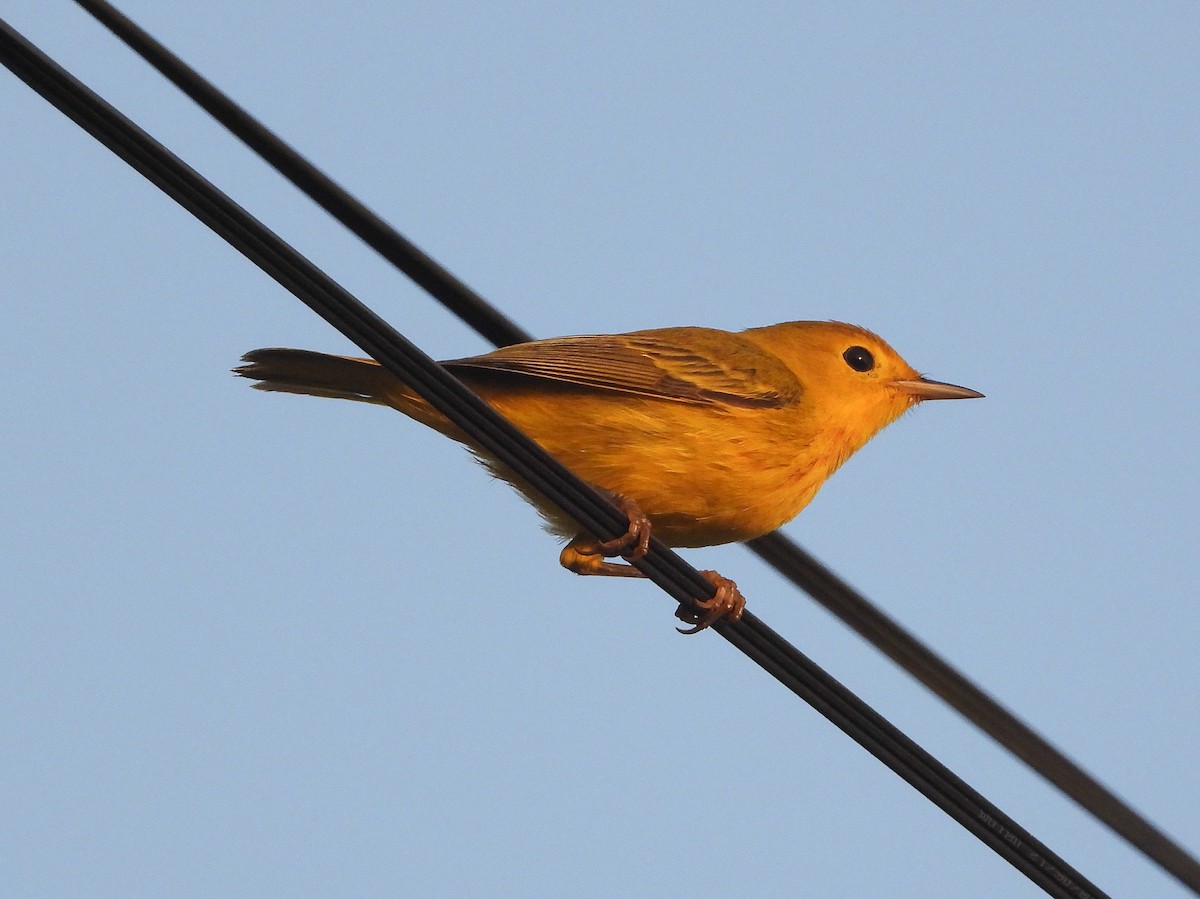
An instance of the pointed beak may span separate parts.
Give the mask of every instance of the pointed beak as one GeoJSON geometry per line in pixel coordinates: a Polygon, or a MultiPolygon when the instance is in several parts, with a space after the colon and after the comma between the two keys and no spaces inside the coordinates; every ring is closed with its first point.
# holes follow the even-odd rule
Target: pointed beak
{"type": "Polygon", "coordinates": [[[984,398],[983,394],[975,390],[943,382],[936,381],[922,377],[917,379],[899,380],[892,382],[895,387],[911,395],[918,401],[930,400],[951,399],[984,398]]]}

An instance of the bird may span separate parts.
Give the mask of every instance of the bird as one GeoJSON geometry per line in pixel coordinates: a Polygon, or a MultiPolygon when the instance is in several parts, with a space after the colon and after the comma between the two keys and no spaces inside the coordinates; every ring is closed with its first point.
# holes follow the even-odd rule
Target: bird
{"type": "MultiPolygon", "coordinates": [[[[580,575],[643,576],[631,563],[646,554],[650,533],[672,548],[701,547],[749,540],[771,532],[795,517],[846,459],[897,418],[923,401],[983,397],[975,390],[923,377],[878,335],[859,326],[833,321],[791,321],[735,332],[705,327],[670,327],[619,334],[569,336],[517,343],[480,355],[445,361],[440,364],[564,465],[616,503],[629,518],[628,532],[615,540],[602,540],[585,530],[468,437],[393,374],[373,360],[296,349],[267,348],[248,351],[233,373],[255,381],[255,389],[351,400],[391,407],[469,448],[494,475],[512,484],[542,514],[547,530],[566,541],[559,564],[580,575]]],[[[694,634],[722,618],[737,621],[746,603],[733,580],[705,570],[715,594],[676,611],[694,634]]]]}

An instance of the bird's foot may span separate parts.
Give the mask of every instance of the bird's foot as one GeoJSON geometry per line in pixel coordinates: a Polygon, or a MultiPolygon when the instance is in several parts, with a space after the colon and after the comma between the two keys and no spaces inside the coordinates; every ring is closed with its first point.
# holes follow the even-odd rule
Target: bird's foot
{"type": "Polygon", "coordinates": [[[628,561],[636,560],[644,557],[648,551],[651,532],[651,522],[634,500],[616,493],[609,495],[616,506],[627,516],[628,524],[626,532],[618,537],[610,540],[598,540],[594,542],[595,550],[601,555],[607,557],[621,556],[628,561]]]}
{"type": "Polygon", "coordinates": [[[676,628],[681,634],[695,634],[707,628],[720,619],[736,622],[741,618],[746,602],[735,582],[711,570],[705,570],[700,572],[713,586],[715,592],[711,598],[703,600],[693,600],[690,605],[681,603],[675,614],[681,620],[693,625],[690,629],[676,628]]]}
{"type": "Polygon", "coordinates": [[[631,565],[605,561],[609,557],[620,556],[628,562],[645,557],[647,552],[652,529],[650,521],[635,502],[627,497],[607,491],[600,491],[625,513],[628,519],[628,526],[625,533],[611,540],[600,540],[585,534],[578,535],[561,551],[560,565],[580,575],[643,577],[641,571],[631,565]]]}

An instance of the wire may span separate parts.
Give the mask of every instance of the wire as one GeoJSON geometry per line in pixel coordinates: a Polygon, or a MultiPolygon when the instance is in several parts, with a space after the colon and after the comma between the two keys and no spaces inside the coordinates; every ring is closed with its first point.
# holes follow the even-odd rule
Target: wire
{"type": "MultiPolygon", "coordinates": [[[[615,537],[625,531],[625,516],[508,423],[442,368],[281,239],[89,89],[0,21],[0,60],[32,88],[184,207],[413,389],[486,449],[597,537],[615,537]]],[[[739,622],[720,621],[713,628],[843,730],[1052,896],[1081,897],[1106,895],[753,615],[747,612],[739,622]]],[[[678,602],[711,594],[711,585],[675,554],[653,539],[650,553],[636,564],[678,602]]]]}
{"type": "MultiPolygon", "coordinates": [[[[749,548],[995,740],[1166,871],[1200,895],[1200,862],[1048,741],[979,688],[788,537],[777,532],[747,543],[749,548]]],[[[530,340],[531,336],[384,221],[187,64],[104,0],[75,0],[80,5],[218,121],[343,224],[482,335],[498,346],[530,340]]]]}
{"type": "Polygon", "coordinates": [[[927,647],[820,562],[779,531],[746,543],[749,548],[921,681],[927,687],[1031,767],[1195,893],[1200,893],[1200,862],[1063,753],[927,647]]]}
{"type": "Polygon", "coordinates": [[[360,202],[183,61],[109,3],[76,0],[86,10],[292,182],[359,237],[487,339],[499,346],[530,341],[530,335],[360,202]]]}

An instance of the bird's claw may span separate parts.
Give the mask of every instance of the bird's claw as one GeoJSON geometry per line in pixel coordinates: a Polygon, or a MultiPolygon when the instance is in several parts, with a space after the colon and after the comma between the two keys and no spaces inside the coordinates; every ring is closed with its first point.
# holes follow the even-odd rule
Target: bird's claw
{"type": "Polygon", "coordinates": [[[612,498],[615,504],[628,518],[628,527],[625,533],[618,537],[610,540],[597,540],[595,545],[600,555],[607,557],[620,556],[629,561],[640,559],[647,555],[652,528],[650,520],[633,500],[620,494],[613,494],[612,498]]]}
{"type": "Polygon", "coordinates": [[[707,570],[699,572],[714,586],[714,593],[711,598],[703,600],[694,600],[689,604],[681,603],[675,614],[677,618],[693,625],[690,629],[676,628],[680,633],[689,635],[700,632],[722,618],[735,622],[741,618],[746,602],[735,583],[714,571],[707,570]]]}

